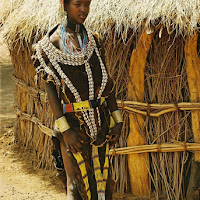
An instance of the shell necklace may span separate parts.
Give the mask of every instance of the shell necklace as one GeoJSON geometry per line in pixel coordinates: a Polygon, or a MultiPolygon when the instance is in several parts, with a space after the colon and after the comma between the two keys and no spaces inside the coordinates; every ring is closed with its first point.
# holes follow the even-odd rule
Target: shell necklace
{"type": "MultiPolygon", "coordinates": [[[[38,72],[43,70],[54,77],[56,84],[61,85],[60,80],[56,77],[55,73],[51,70],[49,66],[47,66],[42,56],[41,51],[43,50],[47,56],[50,62],[55,69],[59,75],[64,81],[66,85],[75,97],[76,102],[80,102],[82,101],[81,97],[79,93],[70,80],[60,67],[58,63],[61,63],[67,65],[71,65],[76,66],[85,65],[85,70],[87,74],[89,86],[89,100],[94,100],[94,84],[92,72],[89,61],[94,51],[95,51],[99,61],[102,73],[102,79],[100,88],[99,92],[97,96],[97,100],[100,99],[105,88],[108,80],[108,75],[104,64],[101,58],[100,54],[93,36],[91,32],[86,30],[88,36],[89,44],[83,53],[84,54],[68,54],[61,51],[54,46],[49,40],[48,34],[40,41],[36,44],[36,54],[40,62],[40,66],[35,70],[38,72]]],[[[101,122],[99,108],[98,108],[93,108],[88,111],[82,111],[83,118],[89,128],[90,136],[93,140],[96,140],[97,132],[97,126],[95,122],[95,109],[98,116],[98,124],[100,128],[101,122]]]]}

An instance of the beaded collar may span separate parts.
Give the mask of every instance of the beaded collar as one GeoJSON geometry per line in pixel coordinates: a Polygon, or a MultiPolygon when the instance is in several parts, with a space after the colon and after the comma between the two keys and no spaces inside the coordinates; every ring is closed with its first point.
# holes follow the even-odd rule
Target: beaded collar
{"type": "Polygon", "coordinates": [[[80,48],[77,48],[71,41],[71,39],[68,34],[66,30],[65,24],[64,21],[59,29],[58,34],[59,34],[62,41],[62,47],[65,53],[70,54],[84,54],[85,49],[87,49],[90,44],[89,43],[87,34],[85,29],[83,25],[81,24],[76,25],[71,22],[68,24],[74,25],[74,28],[79,30],[74,30],[77,31],[82,31],[82,35],[83,37],[81,39],[81,32],[76,32],[76,35],[79,42],[80,48]]]}
{"type": "MultiPolygon", "coordinates": [[[[70,80],[60,67],[59,63],[75,66],[85,65],[85,70],[87,74],[88,78],[89,90],[89,100],[94,100],[94,84],[91,67],[90,66],[89,61],[94,51],[98,58],[102,73],[102,79],[100,88],[99,92],[97,96],[97,100],[100,99],[106,86],[108,79],[108,75],[106,69],[102,60],[100,54],[93,36],[91,32],[86,30],[87,32],[90,44],[85,51],[84,54],[76,55],[67,54],[58,49],[50,42],[48,33],[42,40],[37,43],[36,48],[36,54],[41,65],[36,69],[37,74],[38,72],[43,71],[51,75],[54,79],[57,85],[61,85],[60,81],[53,71],[45,62],[42,56],[42,51],[45,53],[49,60],[52,65],[71,92],[74,96],[77,103],[82,101],[81,97],[79,93],[70,80]]],[[[97,132],[97,126],[95,120],[95,109],[93,108],[88,111],[82,111],[83,118],[89,128],[89,135],[93,140],[96,140],[97,132]]],[[[98,126],[101,127],[101,120],[98,106],[96,109],[98,120],[98,126]]]]}

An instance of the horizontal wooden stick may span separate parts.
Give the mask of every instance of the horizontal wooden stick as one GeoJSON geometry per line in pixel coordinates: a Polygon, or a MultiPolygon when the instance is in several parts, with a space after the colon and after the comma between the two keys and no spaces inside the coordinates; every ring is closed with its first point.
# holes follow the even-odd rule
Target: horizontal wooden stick
{"type": "Polygon", "coordinates": [[[150,152],[148,153],[159,152],[163,153],[166,152],[173,152],[190,151],[200,151],[200,143],[189,143],[179,142],[174,144],[170,143],[159,144],[147,145],[143,145],[128,147],[113,149],[112,148],[109,152],[109,155],[120,155],[136,153],[143,153],[150,152]]]}
{"type": "MultiPolygon", "coordinates": [[[[118,107],[121,109],[131,113],[135,113],[146,116],[148,115],[154,117],[158,117],[162,115],[167,113],[172,112],[179,110],[186,111],[186,110],[190,111],[195,110],[200,110],[200,103],[195,103],[185,102],[174,104],[176,103],[166,104],[150,104],[141,102],[129,101],[125,101],[117,100],[118,107]]],[[[40,97],[40,99],[41,101],[45,103],[49,102],[48,101],[46,92],[42,91],[30,86],[28,86],[22,81],[13,76],[13,78],[18,86],[23,89],[27,91],[29,95],[35,98],[38,98],[38,93],[40,97]]]]}
{"type": "Polygon", "coordinates": [[[40,120],[34,116],[32,116],[26,113],[22,112],[17,108],[14,109],[16,109],[16,113],[19,119],[24,120],[30,121],[37,125],[40,130],[47,135],[51,137],[52,137],[53,133],[53,130],[49,128],[42,124],[40,120]]]}
{"type": "Polygon", "coordinates": [[[139,114],[147,116],[148,115],[154,117],[158,117],[164,114],[171,112],[178,111],[178,110],[185,111],[200,110],[200,103],[196,103],[184,102],[175,104],[151,104],[139,102],[131,101],[123,101],[117,100],[118,106],[120,109],[125,110],[128,112],[136,113],[139,114]]]}
{"type": "Polygon", "coordinates": [[[23,90],[27,90],[28,94],[34,98],[40,98],[40,99],[43,103],[47,103],[48,102],[47,99],[47,93],[41,90],[37,89],[35,88],[37,87],[33,87],[29,86],[21,80],[14,76],[12,77],[16,84],[18,86],[23,90]]]}
{"type": "MultiPolygon", "coordinates": [[[[166,143],[162,144],[144,145],[136,146],[119,148],[115,149],[111,149],[109,152],[109,155],[122,155],[136,153],[143,153],[150,152],[148,153],[159,152],[163,153],[166,152],[172,152],[191,151],[200,151],[200,143],[190,143],[178,142],[176,143],[166,143]]],[[[21,120],[26,120],[31,121],[37,125],[42,132],[51,137],[52,137],[53,133],[53,130],[49,128],[42,124],[40,120],[34,116],[32,116],[26,113],[22,112],[17,108],[16,109],[16,113],[21,120]]]]}

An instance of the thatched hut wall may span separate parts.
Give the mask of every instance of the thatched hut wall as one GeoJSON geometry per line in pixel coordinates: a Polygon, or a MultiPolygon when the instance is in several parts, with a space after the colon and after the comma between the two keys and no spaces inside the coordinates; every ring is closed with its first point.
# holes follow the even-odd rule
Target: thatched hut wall
{"type": "Polygon", "coordinates": [[[52,129],[54,121],[52,112],[49,105],[45,91],[44,83],[39,79],[39,86],[36,86],[35,73],[35,68],[34,68],[30,58],[32,53],[31,46],[41,38],[48,30],[61,21],[63,14],[59,0],[53,1],[40,1],[36,0],[30,1],[15,0],[13,1],[1,1],[0,4],[1,9],[0,16],[1,27],[0,29],[3,33],[5,42],[6,42],[9,48],[14,68],[13,78],[16,84],[15,91],[15,106],[17,117],[15,128],[15,133],[17,140],[21,141],[26,146],[33,150],[37,159],[36,166],[51,169],[53,169],[53,166],[51,154],[51,148],[52,144],[50,136],[52,135],[52,129]]]}
{"type": "Polygon", "coordinates": [[[37,162],[33,164],[38,167],[53,169],[52,159],[51,154],[51,148],[52,144],[51,139],[48,135],[48,133],[51,134],[51,130],[53,126],[53,115],[48,102],[45,91],[44,83],[39,83],[40,87],[36,87],[35,81],[35,70],[30,59],[30,50],[26,44],[24,44],[24,48],[19,50],[19,44],[16,43],[14,49],[12,49],[11,54],[12,61],[14,64],[14,69],[13,78],[15,82],[15,99],[14,106],[16,110],[17,118],[15,125],[15,132],[16,140],[21,141],[24,145],[30,149],[32,149],[35,154],[37,162]],[[44,125],[48,128],[50,128],[50,130],[45,131],[46,133],[44,133],[42,125],[44,125]]]}
{"type": "MultiPolygon", "coordinates": [[[[171,199],[186,199],[189,178],[193,181],[198,172],[190,173],[193,158],[199,161],[199,130],[199,82],[200,78],[198,60],[199,50],[197,46],[199,42],[197,34],[200,15],[200,1],[192,0],[161,1],[157,0],[146,1],[118,0],[104,0],[98,1],[94,0],[91,5],[91,12],[85,24],[99,33],[105,47],[106,61],[110,74],[116,82],[116,95],[119,101],[119,105],[122,110],[124,121],[122,136],[119,141],[118,147],[135,146],[130,155],[130,149],[125,148],[122,153],[111,158],[113,178],[117,181],[117,191],[122,193],[131,192],[137,196],[149,196],[152,192],[156,199],[164,198],[171,199]]],[[[40,0],[26,1],[14,0],[12,6],[6,1],[1,2],[0,6],[5,7],[4,12],[0,14],[3,24],[2,29],[9,48],[14,65],[14,77],[16,84],[15,104],[18,118],[15,130],[16,137],[26,145],[33,149],[38,159],[38,166],[52,169],[51,148],[51,140],[48,135],[52,135],[53,117],[45,92],[44,84],[39,81],[39,87],[35,87],[34,68],[30,60],[31,50],[30,46],[34,42],[51,27],[62,20],[62,15],[58,15],[60,7],[58,1],[48,0],[48,2],[40,0]],[[33,14],[36,9],[40,11],[37,15],[33,14]]]]}
{"type": "MultiPolygon", "coordinates": [[[[139,132],[145,140],[144,144],[156,144],[177,143],[181,142],[185,143],[190,142],[194,142],[194,135],[192,130],[191,115],[191,109],[184,111],[178,109],[178,102],[190,102],[190,92],[188,84],[188,80],[186,71],[185,46],[185,39],[182,35],[177,36],[173,33],[169,35],[166,29],[162,30],[162,36],[158,29],[154,34],[145,64],[144,79],[144,94],[142,102],[149,104],[154,103],[164,105],[170,103],[176,108],[174,110],[156,116],[144,115],[133,114],[137,124],[140,117],[143,122],[141,126],[139,122],[139,132]]],[[[150,187],[155,193],[157,199],[162,197],[170,199],[185,199],[188,183],[191,160],[194,155],[184,151],[172,153],[160,153],[149,153],[150,164],[145,166],[149,171],[150,187]]],[[[130,82],[129,70],[131,53],[139,46],[139,34],[135,36],[130,34],[126,44],[119,40],[113,50],[113,41],[109,39],[105,41],[107,60],[112,77],[116,80],[117,95],[119,100],[131,100],[128,93],[128,85],[130,82]]],[[[128,178],[130,175],[128,171],[127,164],[124,168],[124,163],[127,159],[127,155],[121,155],[115,162],[115,166],[118,165],[121,167],[113,169],[113,176],[119,178],[118,191],[130,191],[130,184],[127,188],[128,178]],[[127,176],[118,176],[122,168],[127,176]]],[[[127,145],[127,139],[131,122],[127,120],[124,125],[123,134],[119,144],[121,148],[127,145]]],[[[124,104],[124,118],[127,119],[129,110],[126,109],[124,104]]],[[[149,113],[154,112],[149,106],[149,113]]],[[[137,105],[133,106],[137,110],[137,105]]],[[[134,85],[134,81],[130,84],[134,85]]]]}

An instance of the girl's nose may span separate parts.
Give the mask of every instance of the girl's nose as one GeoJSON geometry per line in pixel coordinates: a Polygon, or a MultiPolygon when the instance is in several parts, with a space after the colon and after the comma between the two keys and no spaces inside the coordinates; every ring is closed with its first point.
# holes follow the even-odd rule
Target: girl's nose
{"type": "Polygon", "coordinates": [[[86,11],[87,7],[86,5],[82,5],[81,7],[81,11],[84,12],[86,11]]]}

